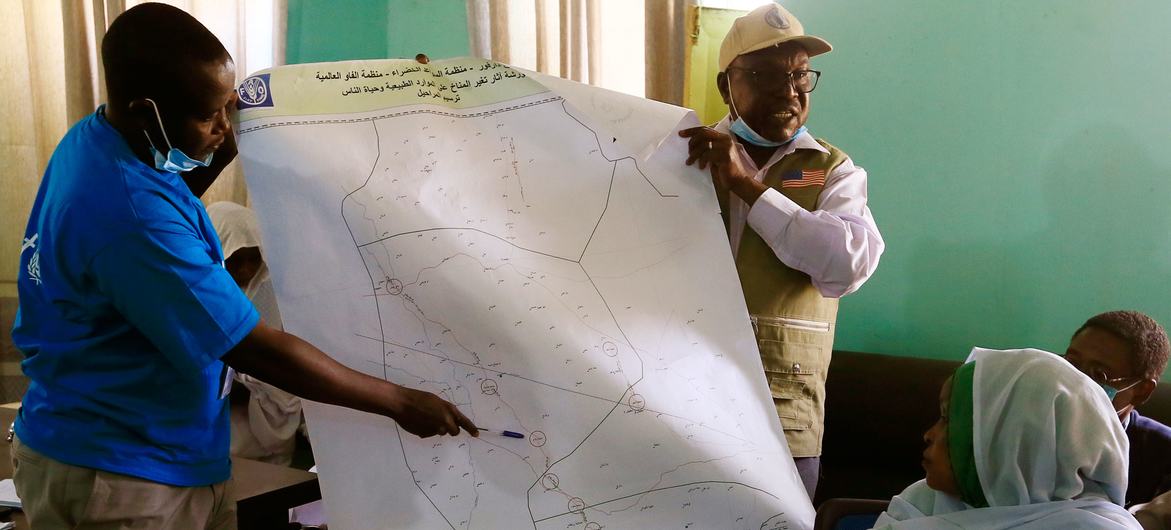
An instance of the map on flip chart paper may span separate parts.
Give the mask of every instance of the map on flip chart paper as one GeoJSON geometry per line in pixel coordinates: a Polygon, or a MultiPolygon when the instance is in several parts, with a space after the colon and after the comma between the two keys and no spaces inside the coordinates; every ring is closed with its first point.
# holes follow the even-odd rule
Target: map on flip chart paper
{"type": "Polygon", "coordinates": [[[812,527],[813,509],[798,479],[771,402],[709,176],[683,164],[687,144],[673,132],[696,121],[686,110],[472,58],[421,64],[399,59],[285,66],[258,73],[240,85],[239,148],[286,328],[351,367],[398,384],[430,391],[454,403],[480,427],[523,433],[523,440],[491,433],[419,439],[382,417],[310,402],[305,406],[331,528],[571,529],[684,528],[806,529],[812,527]]]}

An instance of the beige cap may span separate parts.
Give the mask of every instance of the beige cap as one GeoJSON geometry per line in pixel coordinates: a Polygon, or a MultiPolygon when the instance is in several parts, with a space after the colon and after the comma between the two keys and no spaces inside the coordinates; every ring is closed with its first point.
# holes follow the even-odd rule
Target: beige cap
{"type": "Polygon", "coordinates": [[[756,51],[785,42],[792,41],[800,42],[804,46],[811,57],[831,51],[832,47],[828,42],[818,37],[805,35],[802,24],[791,13],[774,2],[755,9],[743,16],[736,19],[721,45],[719,56],[719,70],[724,71],[737,56],[756,51]]]}

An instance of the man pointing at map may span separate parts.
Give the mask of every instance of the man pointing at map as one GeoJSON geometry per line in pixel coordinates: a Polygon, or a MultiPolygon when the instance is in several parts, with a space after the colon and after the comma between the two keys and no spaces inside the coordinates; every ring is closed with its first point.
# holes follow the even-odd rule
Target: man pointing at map
{"type": "Polygon", "coordinates": [[[717,85],[730,114],[713,127],[696,127],[679,132],[689,139],[689,163],[711,171],[776,410],[805,487],[812,498],[818,478],[824,417],[825,379],[830,360],[839,297],[854,292],[874,273],[885,245],[867,205],[867,173],[838,148],[812,136],[805,127],[810,107],[810,94],[816,87],[821,72],[811,69],[810,57],[831,51],[828,41],[805,34],[801,23],[781,6],[771,2],[737,19],[720,47],[717,85]]]}
{"type": "Polygon", "coordinates": [[[45,173],[27,227],[18,283],[19,307],[12,339],[25,355],[22,368],[31,381],[16,421],[12,448],[16,488],[32,528],[236,528],[235,503],[230,491],[228,390],[234,368],[302,397],[387,416],[414,435],[459,434],[461,428],[476,434],[476,428],[455,406],[435,395],[377,379],[345,367],[300,338],[266,326],[222,264],[224,258],[211,222],[198,197],[237,154],[229,117],[237,102],[234,62],[216,37],[194,18],[175,7],[147,3],[128,10],[112,23],[101,45],[110,102],[72,127],[58,146],[45,173]]]}

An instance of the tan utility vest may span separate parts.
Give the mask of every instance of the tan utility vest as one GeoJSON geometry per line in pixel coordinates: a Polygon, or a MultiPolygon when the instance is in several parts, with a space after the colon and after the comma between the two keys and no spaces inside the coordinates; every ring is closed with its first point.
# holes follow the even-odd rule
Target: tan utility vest
{"type": "MultiPolygon", "coordinates": [[[[794,457],[820,456],[824,422],[825,380],[831,356],[838,305],[837,299],[823,297],[813,285],[808,275],[785,265],[755,231],[746,226],[735,259],[748,310],[751,315],[765,372],[790,449],[794,457]]],[[[783,158],[766,173],[763,184],[775,189],[808,211],[814,211],[824,184],[798,187],[783,187],[783,180],[800,178],[802,171],[824,171],[826,176],[847,158],[846,154],[824,141],[817,140],[829,153],[811,149],[798,149],[783,158]]]]}

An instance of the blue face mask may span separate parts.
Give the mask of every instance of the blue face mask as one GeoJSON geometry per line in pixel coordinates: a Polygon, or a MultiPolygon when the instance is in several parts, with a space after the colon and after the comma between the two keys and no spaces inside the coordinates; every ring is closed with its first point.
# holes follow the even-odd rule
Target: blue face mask
{"type": "MultiPolygon", "coordinates": [[[[783,142],[775,142],[764,137],[751,128],[742,117],[733,120],[730,124],[730,131],[743,140],[753,145],[760,147],[769,147],[773,148],[782,146],[790,142],[807,130],[804,125],[795,131],[793,135],[783,142]]],[[[729,86],[729,99],[733,111],[739,116],[741,116],[736,108],[729,86]]]]}
{"type": "Polygon", "coordinates": [[[741,119],[734,119],[730,125],[730,131],[740,138],[749,143],[761,147],[779,147],[785,145],[807,130],[805,126],[801,126],[792,136],[783,142],[775,142],[767,139],[755,132],[752,128],[748,126],[745,120],[741,119]]]}
{"type": "Polygon", "coordinates": [[[1129,389],[1137,385],[1141,381],[1137,381],[1121,389],[1118,389],[1108,384],[1101,383],[1100,385],[1106,393],[1109,399],[1113,402],[1114,398],[1121,392],[1129,389]]]}
{"type": "Polygon", "coordinates": [[[154,159],[156,169],[172,173],[177,173],[190,171],[199,167],[206,167],[211,163],[214,152],[201,161],[192,159],[182,151],[172,146],[166,133],[156,103],[149,98],[145,99],[151,103],[164,139],[167,143],[168,151],[166,157],[157,149],[147,132],[143,131],[148,140],[149,148],[154,159]]]}

